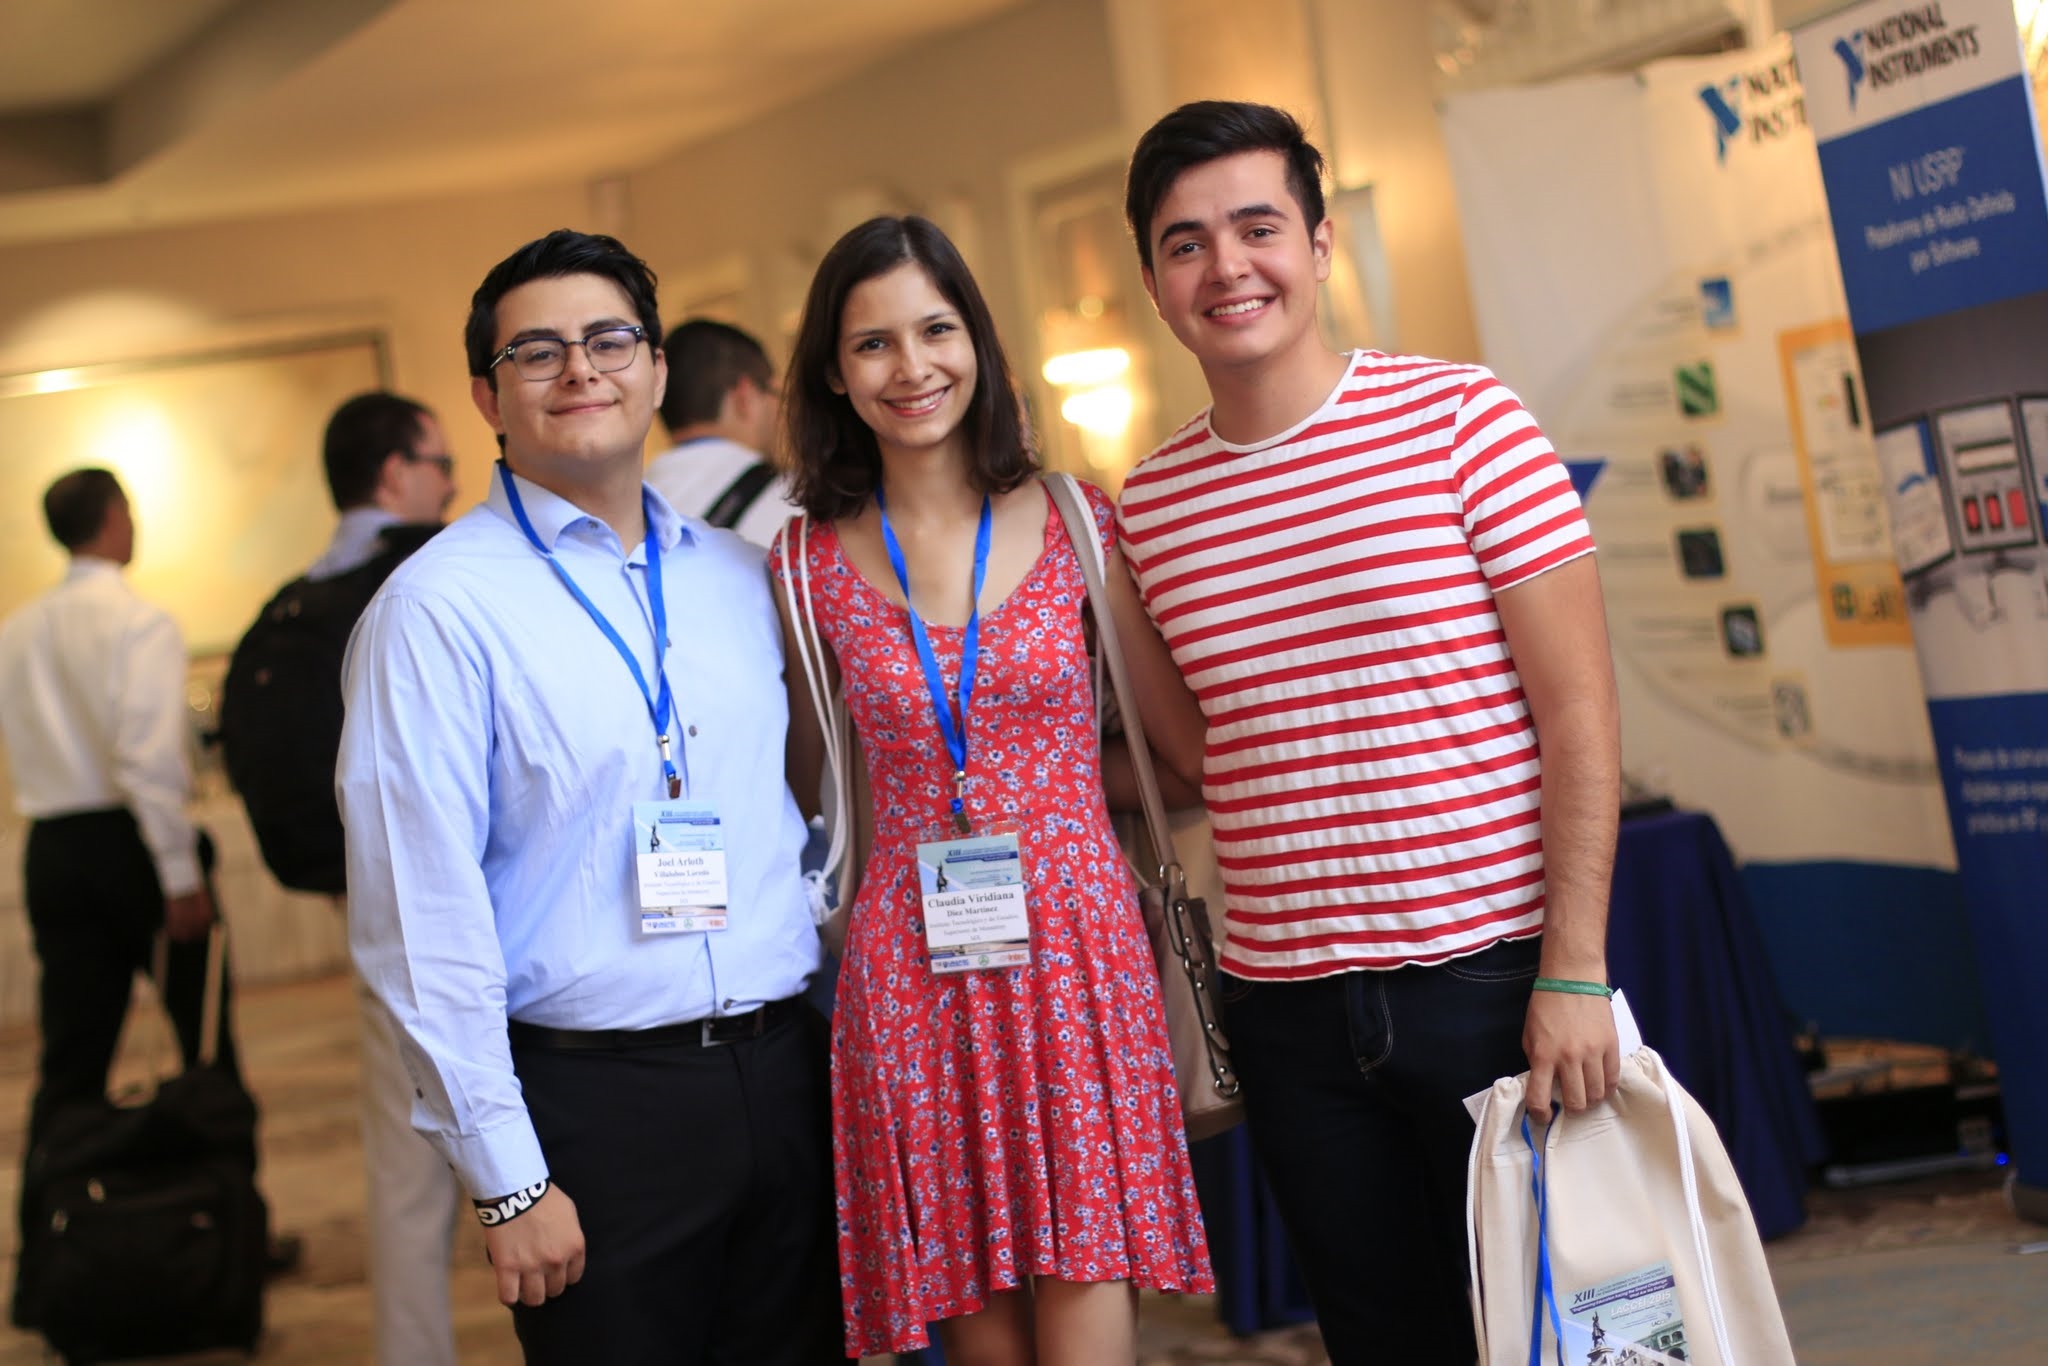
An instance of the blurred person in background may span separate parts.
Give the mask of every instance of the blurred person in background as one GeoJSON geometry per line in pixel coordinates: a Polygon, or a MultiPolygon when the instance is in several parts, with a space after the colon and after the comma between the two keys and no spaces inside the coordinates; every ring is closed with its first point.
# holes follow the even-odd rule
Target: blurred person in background
{"type": "MultiPolygon", "coordinates": [[[[38,1009],[41,1050],[23,1157],[32,1153],[56,1111],[71,1104],[101,1104],[138,971],[148,971],[159,932],[170,940],[162,991],[187,1067],[199,1056],[208,937],[216,912],[201,860],[201,836],[186,813],[192,790],[186,694],[188,660],[180,629],[168,613],[134,594],[122,576],[135,551],[136,529],[131,504],[114,474],[87,467],[65,474],[49,486],[42,503],[49,531],[70,558],[63,582],[20,608],[0,626],[0,744],[4,744],[18,812],[29,821],[24,868],[25,903],[40,970],[38,1009]]],[[[239,1079],[225,980],[218,1068],[239,1079]]],[[[17,1278],[13,1319],[27,1328],[26,1286],[17,1278]]]]}
{"type": "Polygon", "coordinates": [[[701,319],[685,321],[670,331],[662,347],[670,371],[659,412],[674,445],[649,462],[645,478],[678,512],[739,533],[746,541],[765,549],[781,525],[797,510],[788,498],[788,484],[770,457],[782,418],[780,396],[768,356],[755,337],[730,324],[701,319]]]}
{"type": "MultiPolygon", "coordinates": [[[[284,585],[259,614],[232,657],[222,694],[220,731],[224,763],[248,813],[266,863],[284,886],[346,901],[344,835],[333,782],[343,723],[341,671],[348,640],[360,615],[392,570],[436,533],[456,491],[448,445],[435,414],[416,400],[380,391],[355,395],[336,407],[323,432],[322,466],[339,521],[325,550],[302,577],[284,585]]],[[[444,1158],[411,1127],[413,1091],[389,1020],[358,983],[362,1020],[362,1116],[369,1274],[376,1360],[384,1366],[453,1366],[456,1361],[448,1278],[455,1220],[467,1204],[444,1158]]]]}

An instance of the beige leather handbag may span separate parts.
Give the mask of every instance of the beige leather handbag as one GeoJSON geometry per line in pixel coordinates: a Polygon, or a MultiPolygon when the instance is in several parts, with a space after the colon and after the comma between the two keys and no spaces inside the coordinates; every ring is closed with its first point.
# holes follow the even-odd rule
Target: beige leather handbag
{"type": "Polygon", "coordinates": [[[1243,1103],[1215,1003],[1216,959],[1204,901],[1189,894],[1116,633],[1105,581],[1106,558],[1097,524],[1072,477],[1051,472],[1044,477],[1083,569],[1097,632],[1098,649],[1114,689],[1141,794],[1149,852],[1140,874],[1141,902],[1161,982],[1163,1002],[1188,1139],[1197,1140],[1223,1132],[1243,1120],[1243,1103]]]}

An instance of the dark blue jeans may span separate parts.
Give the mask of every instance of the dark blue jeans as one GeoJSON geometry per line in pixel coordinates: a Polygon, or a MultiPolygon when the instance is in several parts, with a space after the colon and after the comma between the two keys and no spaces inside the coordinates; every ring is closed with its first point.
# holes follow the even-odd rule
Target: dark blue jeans
{"type": "Polygon", "coordinates": [[[1333,1366],[1365,1366],[1369,1363],[1470,1366],[1477,1355],[1469,1308],[1463,1210],[1466,1164],[1473,1128],[1463,1098],[1527,1067],[1520,1041],[1541,944],[1531,937],[1442,964],[1360,972],[1300,982],[1250,982],[1226,975],[1220,991],[1225,1024],[1244,1089],[1250,1137],[1301,1267],[1333,1366]]]}

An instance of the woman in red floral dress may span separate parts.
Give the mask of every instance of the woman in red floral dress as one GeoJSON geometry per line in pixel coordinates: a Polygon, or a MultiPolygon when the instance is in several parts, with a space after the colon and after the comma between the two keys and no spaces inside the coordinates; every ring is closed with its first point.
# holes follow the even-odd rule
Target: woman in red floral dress
{"type": "MultiPolygon", "coordinates": [[[[1083,615],[1087,595],[1078,557],[1036,473],[1015,392],[984,301],[956,250],[928,221],[878,218],[848,233],[826,257],[812,286],[786,385],[811,601],[866,758],[874,839],[849,918],[834,1021],[833,1101],[842,1277],[850,1356],[914,1349],[936,1322],[949,1363],[1130,1363],[1135,1357],[1135,1290],[1208,1291],[1213,1283],[1186,1150],[1157,980],[1132,878],[1109,828],[1083,615]],[[986,967],[974,950],[948,950],[943,873],[920,876],[919,863],[968,838],[1021,872],[1023,910],[1000,922],[986,967]]],[[[1200,768],[1202,717],[1112,552],[1112,604],[1149,733],[1184,779],[1200,768]]],[[[801,667],[791,659],[792,784],[815,792],[821,744],[801,667]]],[[[1104,543],[1115,546],[1109,500],[1088,490],[1104,543]]],[[[771,557],[775,574],[791,575],[792,534],[771,557]]]]}

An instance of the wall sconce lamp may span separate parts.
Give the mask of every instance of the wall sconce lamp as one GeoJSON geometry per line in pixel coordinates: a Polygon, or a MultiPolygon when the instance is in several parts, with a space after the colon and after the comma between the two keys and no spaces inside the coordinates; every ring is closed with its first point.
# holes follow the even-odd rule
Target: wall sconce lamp
{"type": "Polygon", "coordinates": [[[1131,359],[1128,351],[1119,346],[1065,353],[1048,358],[1041,370],[1047,383],[1062,388],[1080,388],[1108,383],[1129,371],[1131,359]]]}
{"type": "Polygon", "coordinates": [[[1124,347],[1109,347],[1070,352],[1050,357],[1043,365],[1042,374],[1047,383],[1064,392],[1059,411],[1064,420],[1092,436],[1109,439],[1120,438],[1129,428],[1135,405],[1130,387],[1119,380],[1131,369],[1131,355],[1124,347]]]}

